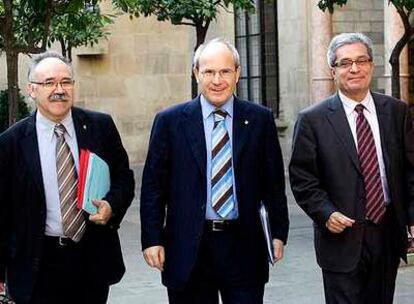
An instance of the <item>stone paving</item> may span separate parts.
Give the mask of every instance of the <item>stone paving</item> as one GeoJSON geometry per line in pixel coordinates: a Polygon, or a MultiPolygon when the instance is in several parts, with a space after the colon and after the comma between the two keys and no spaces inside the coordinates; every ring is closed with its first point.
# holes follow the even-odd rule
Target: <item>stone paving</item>
{"type": "MultiPolygon", "coordinates": [[[[292,195],[288,191],[290,217],[291,225],[288,244],[285,250],[285,257],[282,262],[271,269],[269,282],[266,286],[264,303],[293,304],[313,304],[324,303],[322,280],[320,271],[316,263],[313,247],[313,232],[310,221],[294,202],[292,195]]],[[[142,256],[140,244],[139,198],[140,168],[136,170],[137,188],[137,195],[122,224],[120,231],[122,245],[127,271],[122,281],[111,289],[109,300],[109,304],[168,304],[166,290],[162,285],[158,271],[148,268],[142,256]]],[[[397,283],[395,299],[395,304],[414,304],[414,266],[400,268],[397,283]]]]}

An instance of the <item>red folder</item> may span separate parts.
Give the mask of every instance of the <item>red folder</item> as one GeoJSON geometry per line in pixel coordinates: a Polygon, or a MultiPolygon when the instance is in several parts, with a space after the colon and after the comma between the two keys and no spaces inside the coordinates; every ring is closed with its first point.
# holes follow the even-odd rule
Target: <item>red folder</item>
{"type": "Polygon", "coordinates": [[[86,178],[90,153],[90,151],[86,149],[81,149],[80,153],[79,170],[78,186],[77,193],[77,207],[78,209],[82,209],[82,204],[84,195],[84,191],[86,178]]]}

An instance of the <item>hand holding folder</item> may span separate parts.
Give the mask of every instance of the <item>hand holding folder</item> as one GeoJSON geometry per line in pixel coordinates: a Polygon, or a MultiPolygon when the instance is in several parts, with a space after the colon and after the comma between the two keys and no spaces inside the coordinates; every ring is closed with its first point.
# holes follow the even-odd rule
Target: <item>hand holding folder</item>
{"type": "Polygon", "coordinates": [[[97,155],[87,150],[82,149],[80,153],[80,160],[78,192],[78,203],[77,207],[93,215],[97,213],[97,207],[93,204],[92,200],[97,199],[102,199],[108,192],[110,188],[110,174],[109,167],[105,161],[97,155]]]}

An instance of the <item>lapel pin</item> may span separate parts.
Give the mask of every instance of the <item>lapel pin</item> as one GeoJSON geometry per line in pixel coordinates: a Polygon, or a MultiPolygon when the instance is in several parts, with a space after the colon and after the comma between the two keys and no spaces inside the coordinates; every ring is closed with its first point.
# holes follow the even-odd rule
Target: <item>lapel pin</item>
{"type": "Polygon", "coordinates": [[[83,129],[86,130],[87,128],[87,126],[85,125],[83,125],[83,129]]]}
{"type": "Polygon", "coordinates": [[[245,125],[248,125],[249,123],[248,119],[247,121],[246,119],[244,122],[245,125]]]}

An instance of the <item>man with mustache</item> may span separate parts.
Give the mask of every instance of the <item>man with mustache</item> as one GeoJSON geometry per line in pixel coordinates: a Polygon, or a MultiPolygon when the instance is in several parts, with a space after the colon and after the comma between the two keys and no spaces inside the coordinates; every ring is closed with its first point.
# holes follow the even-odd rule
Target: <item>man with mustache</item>
{"type": "Polygon", "coordinates": [[[322,270],[326,304],[351,304],[392,303],[398,266],[401,258],[406,259],[408,226],[414,234],[414,168],[409,156],[412,152],[413,130],[407,104],[397,99],[370,91],[370,87],[374,70],[372,41],[361,33],[344,33],[333,38],[328,49],[327,57],[338,92],[325,100],[302,111],[295,125],[292,154],[289,169],[292,190],[298,204],[311,218],[314,223],[316,258],[322,270]]]}
{"type": "Polygon", "coordinates": [[[33,304],[106,303],[110,285],[118,282],[125,272],[117,229],[134,196],[134,178],[129,166],[128,158],[112,118],[108,115],[74,107],[74,76],[72,68],[65,58],[56,53],[48,52],[33,57],[28,74],[28,94],[35,101],[37,109],[31,116],[17,123],[0,135],[0,291],[4,289],[6,280],[10,296],[19,304],[33,304]],[[104,198],[93,201],[99,211],[94,216],[76,208],[77,177],[79,169],[79,153],[82,148],[98,154],[110,167],[111,188],[104,198]]]}

